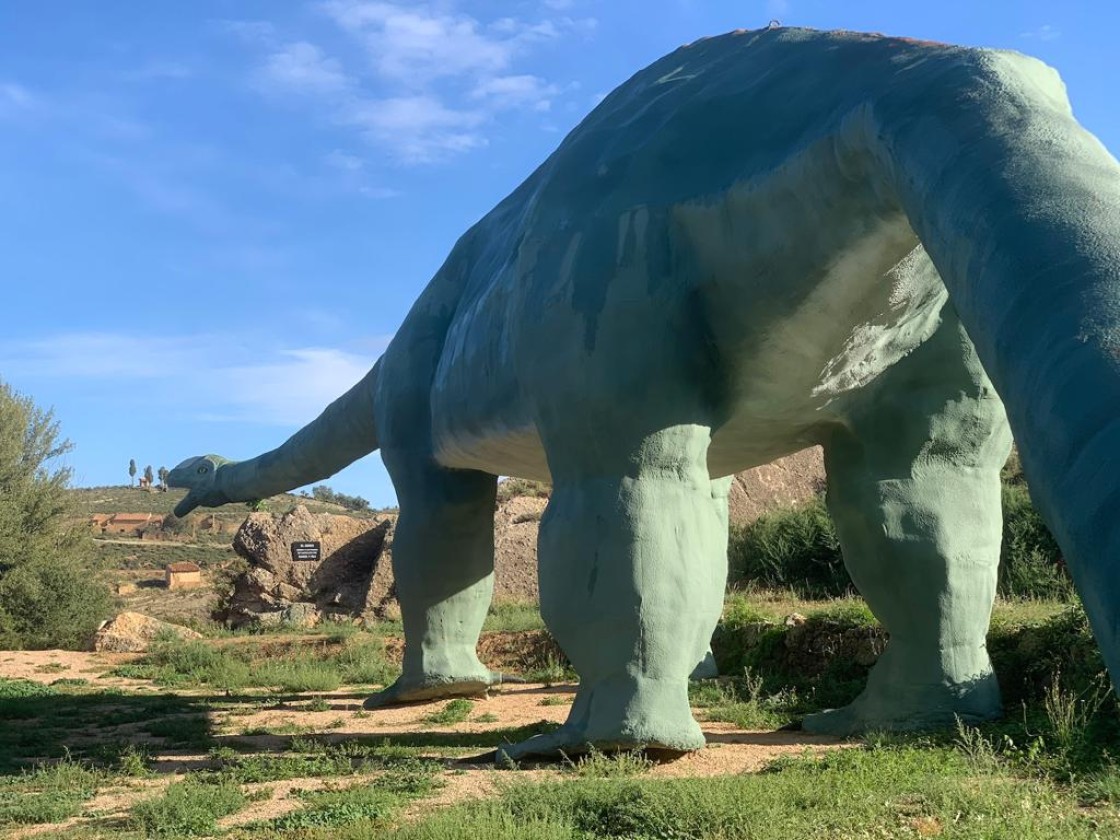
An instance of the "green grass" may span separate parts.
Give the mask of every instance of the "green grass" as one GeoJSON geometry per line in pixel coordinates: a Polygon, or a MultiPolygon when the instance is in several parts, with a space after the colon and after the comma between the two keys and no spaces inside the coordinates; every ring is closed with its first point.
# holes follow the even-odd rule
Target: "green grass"
{"type": "Polygon", "coordinates": [[[489,632],[522,632],[536,630],[544,630],[545,626],[537,604],[533,602],[504,601],[492,603],[485,620],[483,630],[489,632]]]}
{"type": "Polygon", "coordinates": [[[278,651],[265,637],[234,638],[221,646],[204,640],[169,640],[161,642],[139,661],[115,668],[112,675],[139,679],[150,679],[158,685],[169,687],[209,687],[229,691],[250,688],[270,688],[288,692],[315,692],[332,691],[343,685],[386,685],[394,679],[400,670],[385,658],[383,642],[374,636],[354,633],[337,643],[332,643],[328,637],[311,636],[305,644],[289,645],[278,651]]]}
{"type": "Polygon", "coordinates": [[[448,702],[439,710],[428,715],[423,718],[424,722],[442,726],[451,726],[466,721],[469,717],[474,708],[474,704],[469,700],[464,698],[456,698],[448,702]]]}
{"type": "Polygon", "coordinates": [[[108,542],[96,538],[93,543],[97,557],[103,568],[116,569],[161,569],[172,562],[193,562],[204,568],[221,565],[237,558],[227,537],[224,543],[191,544],[179,542],[130,540],[127,545],[123,542],[108,542]]]}
{"type": "MultiPolygon", "coordinates": [[[[169,514],[186,494],[184,489],[172,488],[165,492],[149,493],[127,485],[85,488],[71,488],[67,493],[75,508],[83,514],[123,512],[169,514]]],[[[295,505],[304,505],[312,513],[332,513],[350,515],[359,518],[369,518],[375,511],[350,511],[337,504],[327,503],[295,494],[286,493],[270,497],[266,501],[266,510],[283,513],[295,505]]],[[[222,519],[241,521],[250,512],[244,505],[236,505],[226,510],[214,511],[208,510],[201,512],[205,516],[216,515],[222,519]]]]}
{"type": "Polygon", "coordinates": [[[0,780],[0,826],[23,825],[59,822],[78,813],[83,803],[94,795],[98,786],[104,782],[104,774],[67,757],[57,763],[43,764],[23,773],[0,780]]]}
{"type": "MultiPolygon", "coordinates": [[[[337,836],[332,830],[348,825],[357,831],[373,831],[378,829],[404,805],[433,791],[440,784],[431,765],[418,762],[409,764],[399,764],[375,778],[350,787],[303,793],[302,797],[307,803],[306,807],[289,813],[271,822],[268,827],[281,833],[298,832],[302,838],[306,830],[315,830],[314,836],[337,836]]],[[[380,836],[379,832],[366,836],[380,836]]]]}
{"type": "Polygon", "coordinates": [[[794,690],[783,688],[771,693],[766,691],[763,678],[746,669],[740,677],[692,682],[689,687],[690,702],[693,706],[702,709],[704,718],[713,721],[727,722],[746,730],[771,730],[786,725],[796,718],[800,707],[798,693],[794,690]]]}
{"type": "Polygon", "coordinates": [[[242,809],[247,800],[239,785],[226,779],[215,783],[204,782],[190,775],[182,781],[171,784],[162,794],[139,803],[131,809],[131,825],[151,838],[170,838],[213,835],[217,830],[217,820],[242,809]]]}
{"type": "Polygon", "coordinates": [[[818,759],[796,758],[780,762],[769,773],[707,779],[655,780],[629,777],[585,778],[561,785],[515,784],[494,801],[455,806],[381,836],[395,840],[456,840],[483,837],[493,840],[582,840],[586,838],[659,838],[785,840],[809,837],[837,840],[934,836],[951,840],[1010,838],[1017,840],[1086,840],[1116,835],[1120,820],[1113,809],[1084,808],[1071,793],[1045,781],[1017,777],[1002,770],[979,772],[953,747],[900,747],[841,750],[818,759]]]}
{"type": "Polygon", "coordinates": [[[309,754],[265,755],[241,755],[230,749],[224,748],[211,751],[210,758],[215,767],[214,772],[224,780],[241,784],[266,782],[305,777],[328,777],[349,775],[356,771],[357,766],[352,755],[341,749],[331,749],[309,754]]]}

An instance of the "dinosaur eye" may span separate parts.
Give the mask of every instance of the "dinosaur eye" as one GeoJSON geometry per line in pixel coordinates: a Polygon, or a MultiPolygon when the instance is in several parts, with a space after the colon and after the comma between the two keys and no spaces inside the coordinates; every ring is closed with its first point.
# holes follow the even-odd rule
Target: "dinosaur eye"
{"type": "Polygon", "coordinates": [[[208,467],[204,466],[198,468],[197,473],[201,475],[206,473],[208,471],[208,467]]]}

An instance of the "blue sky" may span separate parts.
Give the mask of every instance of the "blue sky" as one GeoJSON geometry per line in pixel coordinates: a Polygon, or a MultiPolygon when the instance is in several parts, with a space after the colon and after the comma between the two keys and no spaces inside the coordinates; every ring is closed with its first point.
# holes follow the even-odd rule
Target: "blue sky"
{"type": "MultiPolygon", "coordinates": [[[[603,95],[653,59],[702,35],[763,26],[774,17],[788,25],[863,30],[1028,51],[1060,69],[1079,119],[1113,151],[1120,149],[1115,34],[1120,15],[1113,2],[932,2],[801,0],[730,2],[691,0],[454,0],[423,2],[195,0],[189,3],[81,2],[32,3],[0,0],[0,283],[3,290],[0,377],[44,406],[51,406],[77,448],[68,458],[78,485],[124,483],[129,457],[157,468],[206,451],[244,459],[277,445],[359,378],[379,354],[457,237],[533,170],[603,95]]],[[[377,455],[349,467],[328,483],[384,506],[396,499],[377,455]]]]}

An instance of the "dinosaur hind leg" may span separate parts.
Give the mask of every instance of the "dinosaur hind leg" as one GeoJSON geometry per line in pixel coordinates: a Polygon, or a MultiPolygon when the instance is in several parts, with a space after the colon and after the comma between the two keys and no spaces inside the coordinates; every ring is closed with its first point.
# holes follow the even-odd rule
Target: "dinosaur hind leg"
{"type": "Polygon", "coordinates": [[[975,721],[997,717],[1001,711],[999,690],[986,649],[986,635],[995,594],[1001,535],[1000,470],[1009,453],[1010,437],[1003,409],[950,305],[935,336],[885,374],[863,405],[832,436],[825,448],[829,508],[837,527],[846,566],[858,588],[891,637],[862,694],[849,706],[808,716],[803,723],[807,730],[843,735],[865,731],[920,729],[952,725],[955,717],[975,721]]]}
{"type": "Polygon", "coordinates": [[[479,695],[502,677],[491,673],[477,658],[476,645],[492,597],[494,560],[493,519],[497,477],[476,471],[445,469],[425,459],[388,450],[382,453],[397,491],[401,511],[393,542],[393,571],[405,631],[405,650],[401,677],[394,684],[365,701],[367,708],[436,698],[479,695]]]}

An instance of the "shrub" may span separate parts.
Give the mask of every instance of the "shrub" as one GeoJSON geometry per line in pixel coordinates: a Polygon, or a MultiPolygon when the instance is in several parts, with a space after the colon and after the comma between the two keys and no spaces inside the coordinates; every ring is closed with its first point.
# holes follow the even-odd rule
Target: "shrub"
{"type": "Polygon", "coordinates": [[[831,597],[845,594],[853,588],[844,566],[835,529],[822,499],[818,498],[801,507],[765,515],[747,526],[732,530],[729,541],[730,579],[733,583],[747,581],[770,588],[792,589],[804,597],[831,597]]]}
{"type": "MultiPolygon", "coordinates": [[[[853,592],[854,588],[845,568],[836,531],[822,499],[818,498],[799,508],[764,515],[751,524],[731,531],[728,550],[731,584],[750,582],[763,587],[789,589],[806,598],[838,597],[853,592]]],[[[1028,488],[1018,473],[1012,473],[1012,479],[1003,485],[1002,500],[1004,523],[998,583],[999,594],[1004,597],[1070,600],[1074,593],[1072,582],[1064,565],[1059,548],[1031,501],[1028,488]]]]}
{"type": "Polygon", "coordinates": [[[1059,547],[1032,503],[1026,485],[1020,482],[1004,484],[1002,494],[1004,522],[999,577],[999,593],[1005,597],[1025,597],[1046,599],[1069,600],[1073,594],[1072,582],[1065,568],[1059,547]]]}
{"type": "Polygon", "coordinates": [[[73,448],[61,435],[51,412],[39,409],[33,402],[0,382],[0,644],[7,647],[80,647],[111,611],[112,601],[106,585],[97,581],[89,533],[67,524],[67,516],[72,513],[66,491],[70,476],[69,468],[57,466],[57,459],[73,448]]]}
{"type": "Polygon", "coordinates": [[[315,500],[326,503],[337,504],[349,510],[358,511],[370,510],[370,505],[367,500],[359,496],[352,496],[335,491],[327,485],[318,485],[312,488],[312,496],[315,500]]]}

